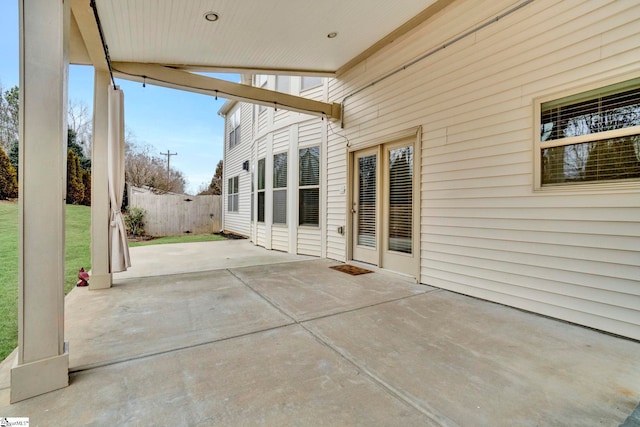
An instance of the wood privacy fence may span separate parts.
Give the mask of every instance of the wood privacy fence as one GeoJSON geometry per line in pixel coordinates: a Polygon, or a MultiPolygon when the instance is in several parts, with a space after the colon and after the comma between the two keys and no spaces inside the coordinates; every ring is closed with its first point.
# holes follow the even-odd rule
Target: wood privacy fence
{"type": "Polygon", "coordinates": [[[188,234],[209,234],[221,231],[221,216],[222,212],[221,195],[210,195],[196,196],[169,194],[155,194],[148,192],[139,192],[134,190],[130,192],[129,203],[130,207],[138,207],[145,210],[145,234],[151,236],[172,236],[188,234]]]}

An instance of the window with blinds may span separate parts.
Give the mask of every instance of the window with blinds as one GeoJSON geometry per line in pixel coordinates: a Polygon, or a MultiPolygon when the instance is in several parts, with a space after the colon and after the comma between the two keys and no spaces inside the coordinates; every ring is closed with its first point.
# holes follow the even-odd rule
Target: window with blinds
{"type": "Polygon", "coordinates": [[[413,205],[413,146],[389,150],[389,201],[388,224],[388,250],[411,254],[413,245],[412,243],[413,205]]]}
{"type": "Polygon", "coordinates": [[[275,154],[273,158],[274,159],[273,166],[273,224],[286,224],[287,198],[287,152],[275,154]]]}
{"type": "Polygon", "coordinates": [[[376,237],[376,211],[377,189],[377,155],[362,157],[358,159],[358,222],[358,245],[365,246],[373,248],[377,248],[376,237]]]}
{"type": "Polygon", "coordinates": [[[228,179],[228,197],[227,210],[230,212],[238,212],[239,196],[239,178],[240,177],[236,176],[228,179]]]}
{"type": "Polygon", "coordinates": [[[299,225],[304,226],[319,226],[320,192],[320,149],[318,145],[313,147],[303,148],[299,150],[299,225]]]}
{"type": "Polygon", "coordinates": [[[265,159],[258,159],[257,174],[257,222],[261,222],[264,223],[265,219],[265,174],[266,168],[265,163],[265,159]]]}
{"type": "Polygon", "coordinates": [[[540,181],[543,186],[587,183],[596,181],[631,180],[640,178],[640,78],[540,104],[540,181]]]}

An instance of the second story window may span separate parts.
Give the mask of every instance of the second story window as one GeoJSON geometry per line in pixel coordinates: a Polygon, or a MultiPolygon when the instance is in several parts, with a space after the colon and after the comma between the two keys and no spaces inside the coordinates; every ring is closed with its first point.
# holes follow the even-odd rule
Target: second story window
{"type": "Polygon", "coordinates": [[[241,128],[240,123],[241,125],[240,116],[240,107],[234,111],[229,118],[228,123],[229,136],[228,143],[229,149],[231,149],[240,143],[241,128]]]}
{"type": "Polygon", "coordinates": [[[322,84],[322,78],[320,77],[303,76],[301,80],[301,89],[302,91],[318,86],[322,84]]]}

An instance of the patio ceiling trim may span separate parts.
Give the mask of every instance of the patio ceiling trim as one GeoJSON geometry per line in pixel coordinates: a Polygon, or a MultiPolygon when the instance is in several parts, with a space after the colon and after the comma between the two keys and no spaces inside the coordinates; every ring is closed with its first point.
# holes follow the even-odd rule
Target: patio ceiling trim
{"type": "Polygon", "coordinates": [[[300,76],[327,77],[332,78],[336,76],[336,73],[332,71],[320,70],[279,69],[271,68],[249,67],[229,67],[210,65],[169,64],[159,64],[169,68],[182,70],[192,72],[217,73],[230,73],[256,75],[254,74],[277,75],[300,76]]]}
{"type": "Polygon", "coordinates": [[[341,105],[337,103],[327,103],[265,89],[227,81],[184,71],[155,64],[151,64],[124,62],[112,62],[112,68],[115,75],[121,78],[158,85],[164,87],[171,88],[231,99],[249,102],[270,107],[280,108],[315,115],[325,115],[330,118],[340,119],[341,113],[341,105]]]}
{"type": "Polygon", "coordinates": [[[415,28],[452,3],[457,0],[438,0],[408,21],[355,57],[338,69],[335,74],[339,76],[373,55],[402,36],[415,28]]]}

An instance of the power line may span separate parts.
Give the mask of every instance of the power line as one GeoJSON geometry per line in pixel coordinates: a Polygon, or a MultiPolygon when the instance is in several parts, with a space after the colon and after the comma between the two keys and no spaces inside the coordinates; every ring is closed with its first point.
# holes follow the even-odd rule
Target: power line
{"type": "Polygon", "coordinates": [[[166,154],[162,152],[159,154],[167,157],[167,188],[169,191],[170,183],[170,157],[172,156],[176,156],[178,155],[177,151],[176,153],[170,153],[170,150],[167,150],[166,154]]]}

